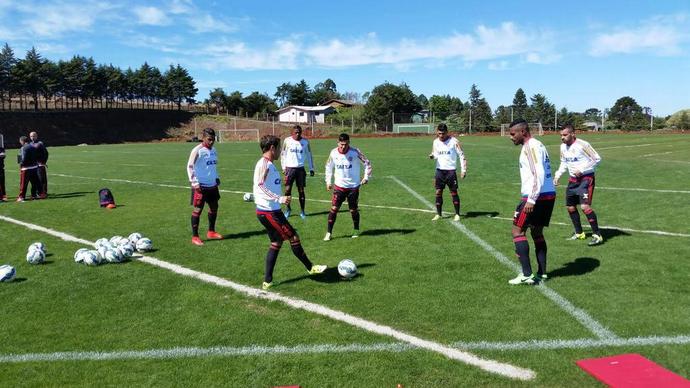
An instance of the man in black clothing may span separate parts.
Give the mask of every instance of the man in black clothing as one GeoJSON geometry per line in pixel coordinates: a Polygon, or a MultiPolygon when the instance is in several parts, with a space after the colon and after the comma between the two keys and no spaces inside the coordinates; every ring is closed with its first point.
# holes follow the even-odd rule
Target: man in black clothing
{"type": "Polygon", "coordinates": [[[19,140],[21,145],[20,151],[18,157],[18,162],[20,169],[20,191],[16,202],[23,202],[26,198],[26,190],[29,182],[31,182],[31,196],[36,199],[38,194],[43,195],[40,182],[38,175],[37,151],[35,147],[33,147],[26,136],[21,136],[19,140]]]}
{"type": "Polygon", "coordinates": [[[31,140],[31,144],[37,151],[36,155],[38,167],[37,172],[41,185],[41,191],[42,193],[41,198],[45,198],[47,195],[47,172],[46,165],[49,155],[46,147],[42,141],[38,140],[38,135],[36,131],[31,131],[29,136],[31,140]]]}

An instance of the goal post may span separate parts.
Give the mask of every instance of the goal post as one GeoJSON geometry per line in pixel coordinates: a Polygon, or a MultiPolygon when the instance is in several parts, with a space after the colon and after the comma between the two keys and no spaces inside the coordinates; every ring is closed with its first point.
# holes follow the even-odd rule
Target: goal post
{"type": "Polygon", "coordinates": [[[433,124],[426,124],[418,123],[420,124],[414,123],[416,124],[394,124],[393,133],[426,133],[428,134],[434,132],[433,124]]]}
{"type": "MultiPolygon", "coordinates": [[[[544,134],[543,126],[542,126],[541,122],[536,122],[538,123],[528,123],[528,128],[529,126],[530,132],[534,135],[543,136],[544,134]]],[[[509,134],[509,130],[510,124],[501,124],[501,133],[500,131],[501,136],[508,136],[509,134]]]]}
{"type": "Polygon", "coordinates": [[[256,140],[258,143],[260,140],[260,130],[255,128],[251,128],[247,129],[220,129],[216,130],[217,134],[217,139],[218,143],[222,143],[234,140],[237,141],[256,140]]]}

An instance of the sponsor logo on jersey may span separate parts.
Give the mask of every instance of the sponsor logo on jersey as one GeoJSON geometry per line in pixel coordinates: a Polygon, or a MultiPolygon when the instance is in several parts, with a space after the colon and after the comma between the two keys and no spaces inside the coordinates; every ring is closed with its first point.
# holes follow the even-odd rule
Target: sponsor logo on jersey
{"type": "Polygon", "coordinates": [[[337,169],[351,169],[352,167],[352,165],[350,164],[336,164],[335,167],[337,169]]]}

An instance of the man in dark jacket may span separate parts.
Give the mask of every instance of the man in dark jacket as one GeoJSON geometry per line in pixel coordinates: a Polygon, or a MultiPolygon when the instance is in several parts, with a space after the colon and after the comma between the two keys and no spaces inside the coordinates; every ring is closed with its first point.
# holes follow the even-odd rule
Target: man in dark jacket
{"type": "Polygon", "coordinates": [[[26,198],[26,191],[29,181],[31,184],[31,194],[32,198],[38,198],[38,194],[43,195],[38,174],[37,149],[33,147],[26,136],[21,136],[19,140],[21,146],[18,157],[18,162],[20,169],[20,191],[16,202],[23,202],[26,198]]]}

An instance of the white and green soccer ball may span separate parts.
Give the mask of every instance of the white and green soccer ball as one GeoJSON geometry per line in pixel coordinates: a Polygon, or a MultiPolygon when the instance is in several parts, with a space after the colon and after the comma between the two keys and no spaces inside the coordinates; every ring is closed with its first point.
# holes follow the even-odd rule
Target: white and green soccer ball
{"type": "Polygon", "coordinates": [[[88,266],[96,266],[100,264],[101,262],[101,257],[98,251],[94,250],[89,250],[85,252],[84,252],[80,255],[82,258],[82,263],[88,266]]]}
{"type": "Polygon", "coordinates": [[[350,259],[344,259],[339,262],[337,269],[340,276],[346,279],[351,279],[357,275],[357,267],[355,263],[350,259]]]}
{"type": "Polygon", "coordinates": [[[254,199],[254,197],[252,193],[244,193],[243,198],[244,201],[247,202],[252,202],[254,199]]]}
{"type": "Polygon", "coordinates": [[[128,240],[133,244],[136,244],[137,241],[143,237],[140,233],[136,232],[133,233],[132,233],[128,236],[128,240]]]}
{"type": "Polygon", "coordinates": [[[46,252],[46,249],[45,245],[41,242],[34,242],[29,246],[28,250],[35,249],[42,251],[45,255],[46,252]]]}
{"type": "Polygon", "coordinates": [[[80,248],[75,252],[73,257],[75,262],[78,263],[82,263],[84,259],[83,255],[90,250],[86,249],[88,248],[80,248]]]}
{"type": "Polygon", "coordinates": [[[103,246],[111,246],[109,239],[105,238],[99,238],[95,243],[94,245],[96,249],[97,249],[103,246]]]}
{"type": "Polygon", "coordinates": [[[143,237],[137,241],[135,246],[137,251],[140,252],[145,252],[149,251],[153,249],[153,244],[152,242],[149,238],[143,237]]]}
{"type": "Polygon", "coordinates": [[[0,282],[10,282],[15,279],[16,272],[15,268],[13,266],[9,265],[5,264],[7,265],[1,265],[0,268],[0,282]]]}
{"type": "Polygon", "coordinates": [[[33,264],[40,264],[44,262],[45,260],[45,255],[44,251],[34,247],[30,247],[26,255],[26,259],[28,263],[33,264]]]}

